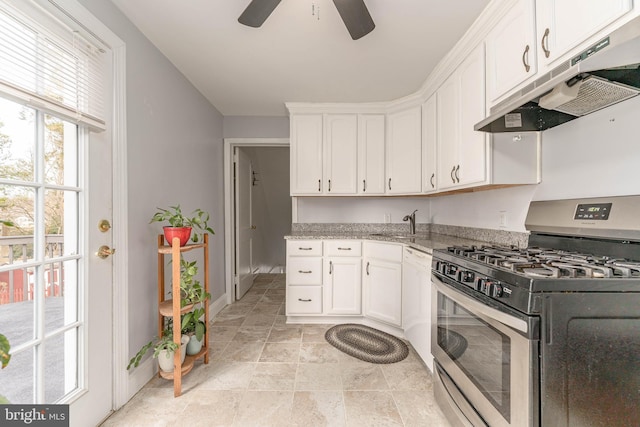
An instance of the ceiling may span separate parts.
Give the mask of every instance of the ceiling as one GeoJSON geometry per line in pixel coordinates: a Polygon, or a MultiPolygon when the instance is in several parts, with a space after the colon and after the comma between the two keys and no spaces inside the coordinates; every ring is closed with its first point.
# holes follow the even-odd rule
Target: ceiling
{"type": "Polygon", "coordinates": [[[335,7],[332,0],[283,0],[261,27],[256,29],[239,24],[237,19],[248,4],[250,0],[111,0],[224,116],[287,116],[284,102],[368,102],[393,100],[412,93],[421,87],[431,70],[465,32],[490,0],[364,0],[377,27],[371,33],[356,41],[352,40],[335,7]]]}

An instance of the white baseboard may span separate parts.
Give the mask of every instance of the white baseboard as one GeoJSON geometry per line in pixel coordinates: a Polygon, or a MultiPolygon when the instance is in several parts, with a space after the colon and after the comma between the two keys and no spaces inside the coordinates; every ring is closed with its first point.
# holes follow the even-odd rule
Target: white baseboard
{"type": "Polygon", "coordinates": [[[210,320],[222,310],[227,304],[227,296],[225,293],[216,300],[211,303],[209,307],[209,320],[210,320]]]}
{"type": "Polygon", "coordinates": [[[152,379],[154,375],[156,375],[158,368],[156,359],[152,357],[149,357],[138,365],[130,374],[128,378],[127,397],[127,401],[129,400],[152,379]]]}

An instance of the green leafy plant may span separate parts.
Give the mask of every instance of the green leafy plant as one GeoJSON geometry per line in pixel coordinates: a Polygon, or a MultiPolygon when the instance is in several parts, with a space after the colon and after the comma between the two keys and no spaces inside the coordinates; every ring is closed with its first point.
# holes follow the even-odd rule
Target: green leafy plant
{"type": "Polygon", "coordinates": [[[190,335],[194,335],[198,341],[202,341],[203,337],[206,332],[206,324],[199,319],[204,315],[204,308],[198,307],[192,311],[187,313],[182,316],[181,321],[181,325],[182,333],[190,335]]]}
{"type": "Polygon", "coordinates": [[[0,219],[0,224],[10,227],[14,227],[15,225],[14,223],[8,220],[4,220],[0,219]]]}
{"type": "Polygon", "coordinates": [[[189,304],[194,304],[205,301],[212,296],[204,290],[199,281],[195,279],[198,271],[197,262],[193,261],[189,262],[181,258],[180,263],[180,271],[181,308],[189,304]]]}
{"type": "MultiPolygon", "coordinates": [[[[161,208],[157,208],[158,210],[153,216],[150,223],[157,222],[168,222],[171,227],[190,227],[203,233],[215,234],[214,230],[207,224],[211,216],[206,212],[200,209],[196,209],[187,215],[182,212],[179,204],[175,206],[171,206],[167,209],[161,208]]],[[[195,244],[201,240],[201,234],[196,233],[192,233],[191,239],[195,244]]]]}
{"type": "MultiPolygon", "coordinates": [[[[10,344],[7,338],[2,334],[0,334],[0,356],[1,368],[4,369],[8,364],[12,356],[9,354],[10,348],[10,344]]],[[[0,395],[0,404],[9,404],[9,401],[2,395],[0,395]]]]}
{"type": "Polygon", "coordinates": [[[143,346],[129,362],[126,369],[128,370],[132,367],[137,367],[144,356],[153,347],[153,357],[157,358],[161,350],[178,351],[179,345],[172,340],[173,333],[172,329],[165,329],[161,337],[155,340],[152,340],[143,346]]]}

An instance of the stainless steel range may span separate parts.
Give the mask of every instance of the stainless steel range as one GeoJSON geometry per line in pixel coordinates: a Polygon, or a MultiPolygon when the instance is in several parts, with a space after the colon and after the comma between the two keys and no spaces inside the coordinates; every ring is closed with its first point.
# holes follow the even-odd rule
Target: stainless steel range
{"type": "Polygon", "coordinates": [[[435,396],[453,425],[494,426],[640,426],[640,196],[531,202],[525,225],[531,233],[528,248],[487,246],[479,247],[454,247],[434,251],[432,269],[433,297],[432,348],[436,370],[435,396]]]}

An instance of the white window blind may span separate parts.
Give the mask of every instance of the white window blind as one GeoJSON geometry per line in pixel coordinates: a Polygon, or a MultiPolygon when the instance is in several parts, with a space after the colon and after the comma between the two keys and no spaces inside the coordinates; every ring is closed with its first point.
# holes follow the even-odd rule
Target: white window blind
{"type": "Polygon", "coordinates": [[[48,111],[61,117],[79,124],[85,124],[94,130],[105,130],[105,100],[104,81],[108,61],[105,49],[81,36],[79,32],[74,31],[58,21],[53,23],[53,18],[42,13],[48,21],[44,25],[0,0],[0,93],[24,104],[48,111]]]}

